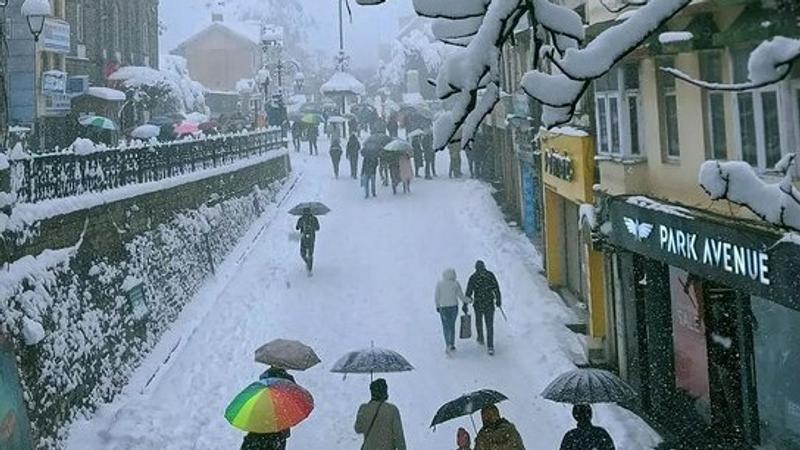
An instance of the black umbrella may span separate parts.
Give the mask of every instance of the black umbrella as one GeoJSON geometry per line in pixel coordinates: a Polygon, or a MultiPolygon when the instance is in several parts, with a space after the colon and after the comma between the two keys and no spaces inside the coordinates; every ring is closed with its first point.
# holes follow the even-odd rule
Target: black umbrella
{"type": "Polygon", "coordinates": [[[375,373],[387,373],[402,372],[414,370],[414,367],[401,355],[394,351],[373,346],[368,349],[353,351],[348,353],[339,359],[331,370],[331,372],[336,373],[351,374],[349,373],[364,374],[368,373],[372,376],[375,373]]]}
{"type": "Polygon", "coordinates": [[[331,211],[327,206],[319,202],[305,202],[297,205],[290,210],[288,214],[297,215],[303,215],[306,209],[310,209],[313,215],[324,215],[331,211]]]}
{"type": "Polygon", "coordinates": [[[362,143],[362,155],[365,157],[378,157],[383,150],[383,148],[394,140],[386,134],[372,134],[362,143]]]}
{"type": "Polygon", "coordinates": [[[472,422],[473,427],[476,429],[472,414],[487,406],[496,404],[508,399],[504,394],[493,390],[483,389],[462,396],[440,407],[432,421],[430,426],[432,427],[458,417],[469,416],[472,422]]]}
{"type": "Polygon", "coordinates": [[[629,401],[636,396],[635,390],[624,381],[614,374],[606,370],[590,368],[581,368],[564,373],[559,376],[547,386],[541,394],[546,399],[561,403],[574,404],[615,403],[629,401]]]}

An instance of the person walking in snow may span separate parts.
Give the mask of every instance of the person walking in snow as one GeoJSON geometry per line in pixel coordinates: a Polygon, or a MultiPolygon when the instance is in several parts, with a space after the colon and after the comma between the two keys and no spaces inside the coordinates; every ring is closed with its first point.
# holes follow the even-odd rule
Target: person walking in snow
{"type": "Polygon", "coordinates": [[[494,404],[481,409],[482,427],[476,438],[474,450],[525,450],[521,437],[515,426],[507,420],[501,417],[498,409],[494,404]]]}
{"type": "Polygon", "coordinates": [[[426,133],[422,138],[422,143],[423,152],[425,163],[425,178],[430,179],[434,176],[436,176],[435,157],[435,152],[433,146],[433,138],[431,133],[426,133]]]}
{"type": "Polygon", "coordinates": [[[296,152],[300,152],[302,130],[302,126],[300,121],[296,120],[292,123],[290,131],[291,131],[293,145],[296,152]]]}
{"type": "Polygon", "coordinates": [[[459,428],[457,432],[456,440],[457,446],[457,450],[471,450],[471,438],[467,430],[463,428],[459,428]]]}
{"type": "Polygon", "coordinates": [[[489,354],[494,355],[494,316],[495,308],[502,307],[499,285],[494,274],[487,270],[483,261],[478,260],[475,265],[475,271],[471,276],[468,282],[466,292],[466,296],[472,300],[476,323],[477,336],[477,340],[480,345],[484,345],[484,323],[486,328],[486,342],[489,354]]]}
{"type": "Polygon", "coordinates": [[[412,139],[411,144],[413,148],[414,172],[415,177],[420,177],[419,171],[424,165],[424,158],[421,140],[420,136],[416,136],[412,139]]]}
{"type": "Polygon", "coordinates": [[[317,124],[308,124],[307,136],[309,144],[309,154],[313,156],[314,155],[318,155],[318,147],[317,145],[319,129],[317,124]]]}
{"type": "Polygon", "coordinates": [[[450,267],[444,271],[441,279],[437,284],[435,292],[435,300],[436,310],[440,315],[446,347],[446,351],[448,354],[456,349],[455,344],[455,331],[456,321],[458,314],[459,300],[462,304],[465,311],[467,307],[468,301],[457,278],[456,271],[450,267]]]}
{"type": "Polygon", "coordinates": [[[389,178],[391,185],[393,195],[397,195],[397,186],[401,183],[400,168],[400,158],[396,155],[386,155],[387,152],[384,152],[384,158],[386,161],[387,169],[389,173],[389,178]]]}
{"type": "Polygon", "coordinates": [[[357,179],[358,169],[358,157],[361,145],[357,136],[357,132],[351,129],[351,133],[347,143],[346,150],[346,156],[350,164],[351,176],[353,179],[357,179]]]}
{"type": "Polygon", "coordinates": [[[399,126],[398,121],[396,115],[393,113],[388,116],[387,122],[387,126],[386,126],[389,136],[393,138],[397,138],[398,136],[399,126]]]}
{"type": "Polygon", "coordinates": [[[456,143],[451,143],[448,148],[449,150],[450,158],[449,175],[448,173],[449,178],[461,178],[461,167],[460,144],[456,143]]]}
{"type": "Polygon", "coordinates": [[[582,450],[586,449],[599,450],[615,450],[615,446],[611,437],[604,428],[592,425],[592,410],[590,405],[575,405],[573,407],[572,414],[577,423],[577,427],[567,432],[561,443],[560,450],[582,450]]]}
{"type": "Polygon", "coordinates": [[[368,199],[371,191],[372,197],[376,197],[376,180],[378,167],[380,163],[377,155],[373,153],[365,153],[362,163],[362,183],[365,193],[365,199],[368,199]]]}
{"type": "Polygon", "coordinates": [[[301,257],[306,264],[309,276],[312,274],[313,266],[313,262],[316,232],[320,230],[319,221],[312,213],[310,208],[305,208],[302,215],[298,220],[296,228],[301,234],[300,249],[301,257]]]}
{"type": "Polygon", "coordinates": [[[329,152],[332,163],[335,176],[338,180],[339,174],[339,167],[342,154],[343,153],[340,138],[338,137],[334,137],[331,142],[329,152]]]}
{"type": "Polygon", "coordinates": [[[414,175],[411,163],[410,155],[403,153],[405,154],[400,155],[398,163],[399,165],[399,173],[401,182],[402,182],[404,194],[409,194],[411,182],[414,176],[414,175]]]}
{"type": "MultiPolygon", "coordinates": [[[[274,433],[255,433],[251,432],[246,435],[240,450],[285,450],[287,441],[291,436],[291,431],[289,429],[274,433]]],[[[276,366],[272,366],[260,375],[259,379],[272,378],[281,378],[295,383],[295,379],[284,369],[276,366]]]]}
{"type": "Polygon", "coordinates": [[[405,450],[406,446],[401,418],[398,408],[394,405],[388,402],[388,386],[384,378],[374,380],[370,385],[371,401],[361,405],[358,411],[354,428],[356,433],[364,435],[364,439],[361,450],[405,450]]]}

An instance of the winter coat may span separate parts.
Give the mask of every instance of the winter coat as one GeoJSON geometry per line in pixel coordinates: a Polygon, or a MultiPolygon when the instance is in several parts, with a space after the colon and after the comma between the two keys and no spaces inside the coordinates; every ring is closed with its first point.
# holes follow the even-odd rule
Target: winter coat
{"type": "Polygon", "coordinates": [[[481,309],[493,309],[495,301],[498,307],[501,306],[501,296],[498,283],[494,274],[487,270],[477,270],[470,278],[467,285],[466,296],[474,299],[476,308],[481,309]]]}
{"type": "Polygon", "coordinates": [[[296,230],[300,231],[304,237],[314,237],[316,233],[320,228],[318,219],[312,215],[304,215],[299,218],[296,226],[296,230]]]}
{"type": "Polygon", "coordinates": [[[284,450],[286,445],[286,436],[282,433],[270,433],[266,434],[252,433],[247,433],[239,450],[284,450]]]}
{"type": "Polygon", "coordinates": [[[379,163],[379,158],[372,156],[368,157],[364,157],[362,165],[362,175],[368,175],[375,176],[376,174],[379,163]]]}
{"type": "Polygon", "coordinates": [[[405,181],[411,181],[414,176],[414,171],[411,164],[410,158],[406,155],[402,155],[399,159],[400,180],[405,181]]]}
{"type": "Polygon", "coordinates": [[[467,303],[467,299],[463,292],[462,288],[457,279],[456,273],[454,269],[450,268],[444,271],[441,279],[436,286],[435,299],[436,308],[459,306],[459,300],[462,302],[467,303]]]}
{"type": "Polygon", "coordinates": [[[483,426],[476,438],[475,450],[525,450],[521,437],[513,424],[504,419],[500,419],[496,422],[483,426]]]}
{"type": "Polygon", "coordinates": [[[420,137],[414,137],[412,141],[414,164],[417,169],[423,166],[423,151],[420,137]]]}
{"type": "Polygon", "coordinates": [[[338,161],[341,157],[342,153],[342,149],[340,141],[338,138],[334,138],[331,143],[329,152],[332,159],[338,161]]]}
{"type": "Polygon", "coordinates": [[[612,439],[605,429],[589,424],[579,424],[577,428],[569,431],[564,437],[559,450],[615,450],[615,446],[612,439]]]}
{"type": "Polygon", "coordinates": [[[358,139],[355,135],[351,135],[347,143],[346,150],[347,159],[351,160],[357,158],[361,147],[360,143],[358,139]]]}
{"type": "Polygon", "coordinates": [[[365,435],[362,450],[405,450],[406,446],[400,414],[396,406],[387,402],[371,401],[360,406],[354,428],[356,433],[365,435]]]}

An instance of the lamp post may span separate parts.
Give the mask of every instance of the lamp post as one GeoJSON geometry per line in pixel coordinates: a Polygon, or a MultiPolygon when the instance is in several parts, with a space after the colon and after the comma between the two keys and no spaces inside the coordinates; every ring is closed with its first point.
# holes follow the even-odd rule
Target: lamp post
{"type": "Polygon", "coordinates": [[[269,88],[271,80],[269,69],[265,65],[256,73],[256,81],[262,89],[263,95],[262,104],[262,108],[264,116],[266,120],[267,107],[267,103],[269,98],[269,88]]]}
{"type": "Polygon", "coordinates": [[[25,0],[21,8],[21,13],[25,17],[28,24],[29,30],[34,39],[34,72],[33,76],[34,84],[34,110],[33,120],[38,136],[39,134],[40,151],[43,151],[44,136],[39,121],[39,68],[38,42],[44,28],[46,18],[52,15],[52,9],[49,0],[25,0]]]}
{"type": "MultiPolygon", "coordinates": [[[[2,55],[2,66],[0,76],[0,89],[2,89],[0,101],[0,108],[3,108],[2,115],[2,123],[0,123],[0,133],[3,133],[0,137],[0,147],[4,147],[7,146],[8,140],[8,118],[6,114],[7,90],[6,87],[6,66],[5,55],[2,55]]],[[[5,24],[6,20],[5,15],[5,8],[8,6],[9,0],[0,0],[0,52],[5,52],[6,46],[5,24]]]]}

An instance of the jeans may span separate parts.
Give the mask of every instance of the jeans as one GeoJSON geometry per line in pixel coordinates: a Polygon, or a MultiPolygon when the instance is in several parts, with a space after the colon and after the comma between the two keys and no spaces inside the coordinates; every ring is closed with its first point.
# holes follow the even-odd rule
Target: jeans
{"type": "Polygon", "coordinates": [[[365,198],[369,197],[370,193],[370,187],[373,198],[376,196],[376,174],[365,174],[364,177],[364,182],[365,198]]]}
{"type": "Polygon", "coordinates": [[[478,341],[484,342],[484,321],[486,328],[486,344],[489,349],[494,349],[494,317],[495,309],[493,304],[489,309],[481,308],[474,308],[476,324],[477,336],[478,341]]]}
{"type": "Polygon", "coordinates": [[[354,156],[349,158],[351,172],[351,176],[354,180],[355,179],[357,178],[358,166],[358,156],[354,156]]]}
{"type": "Polygon", "coordinates": [[[447,347],[454,347],[455,337],[455,332],[456,320],[458,316],[458,306],[453,306],[451,307],[443,307],[439,309],[440,316],[442,323],[444,337],[447,347]]]}

